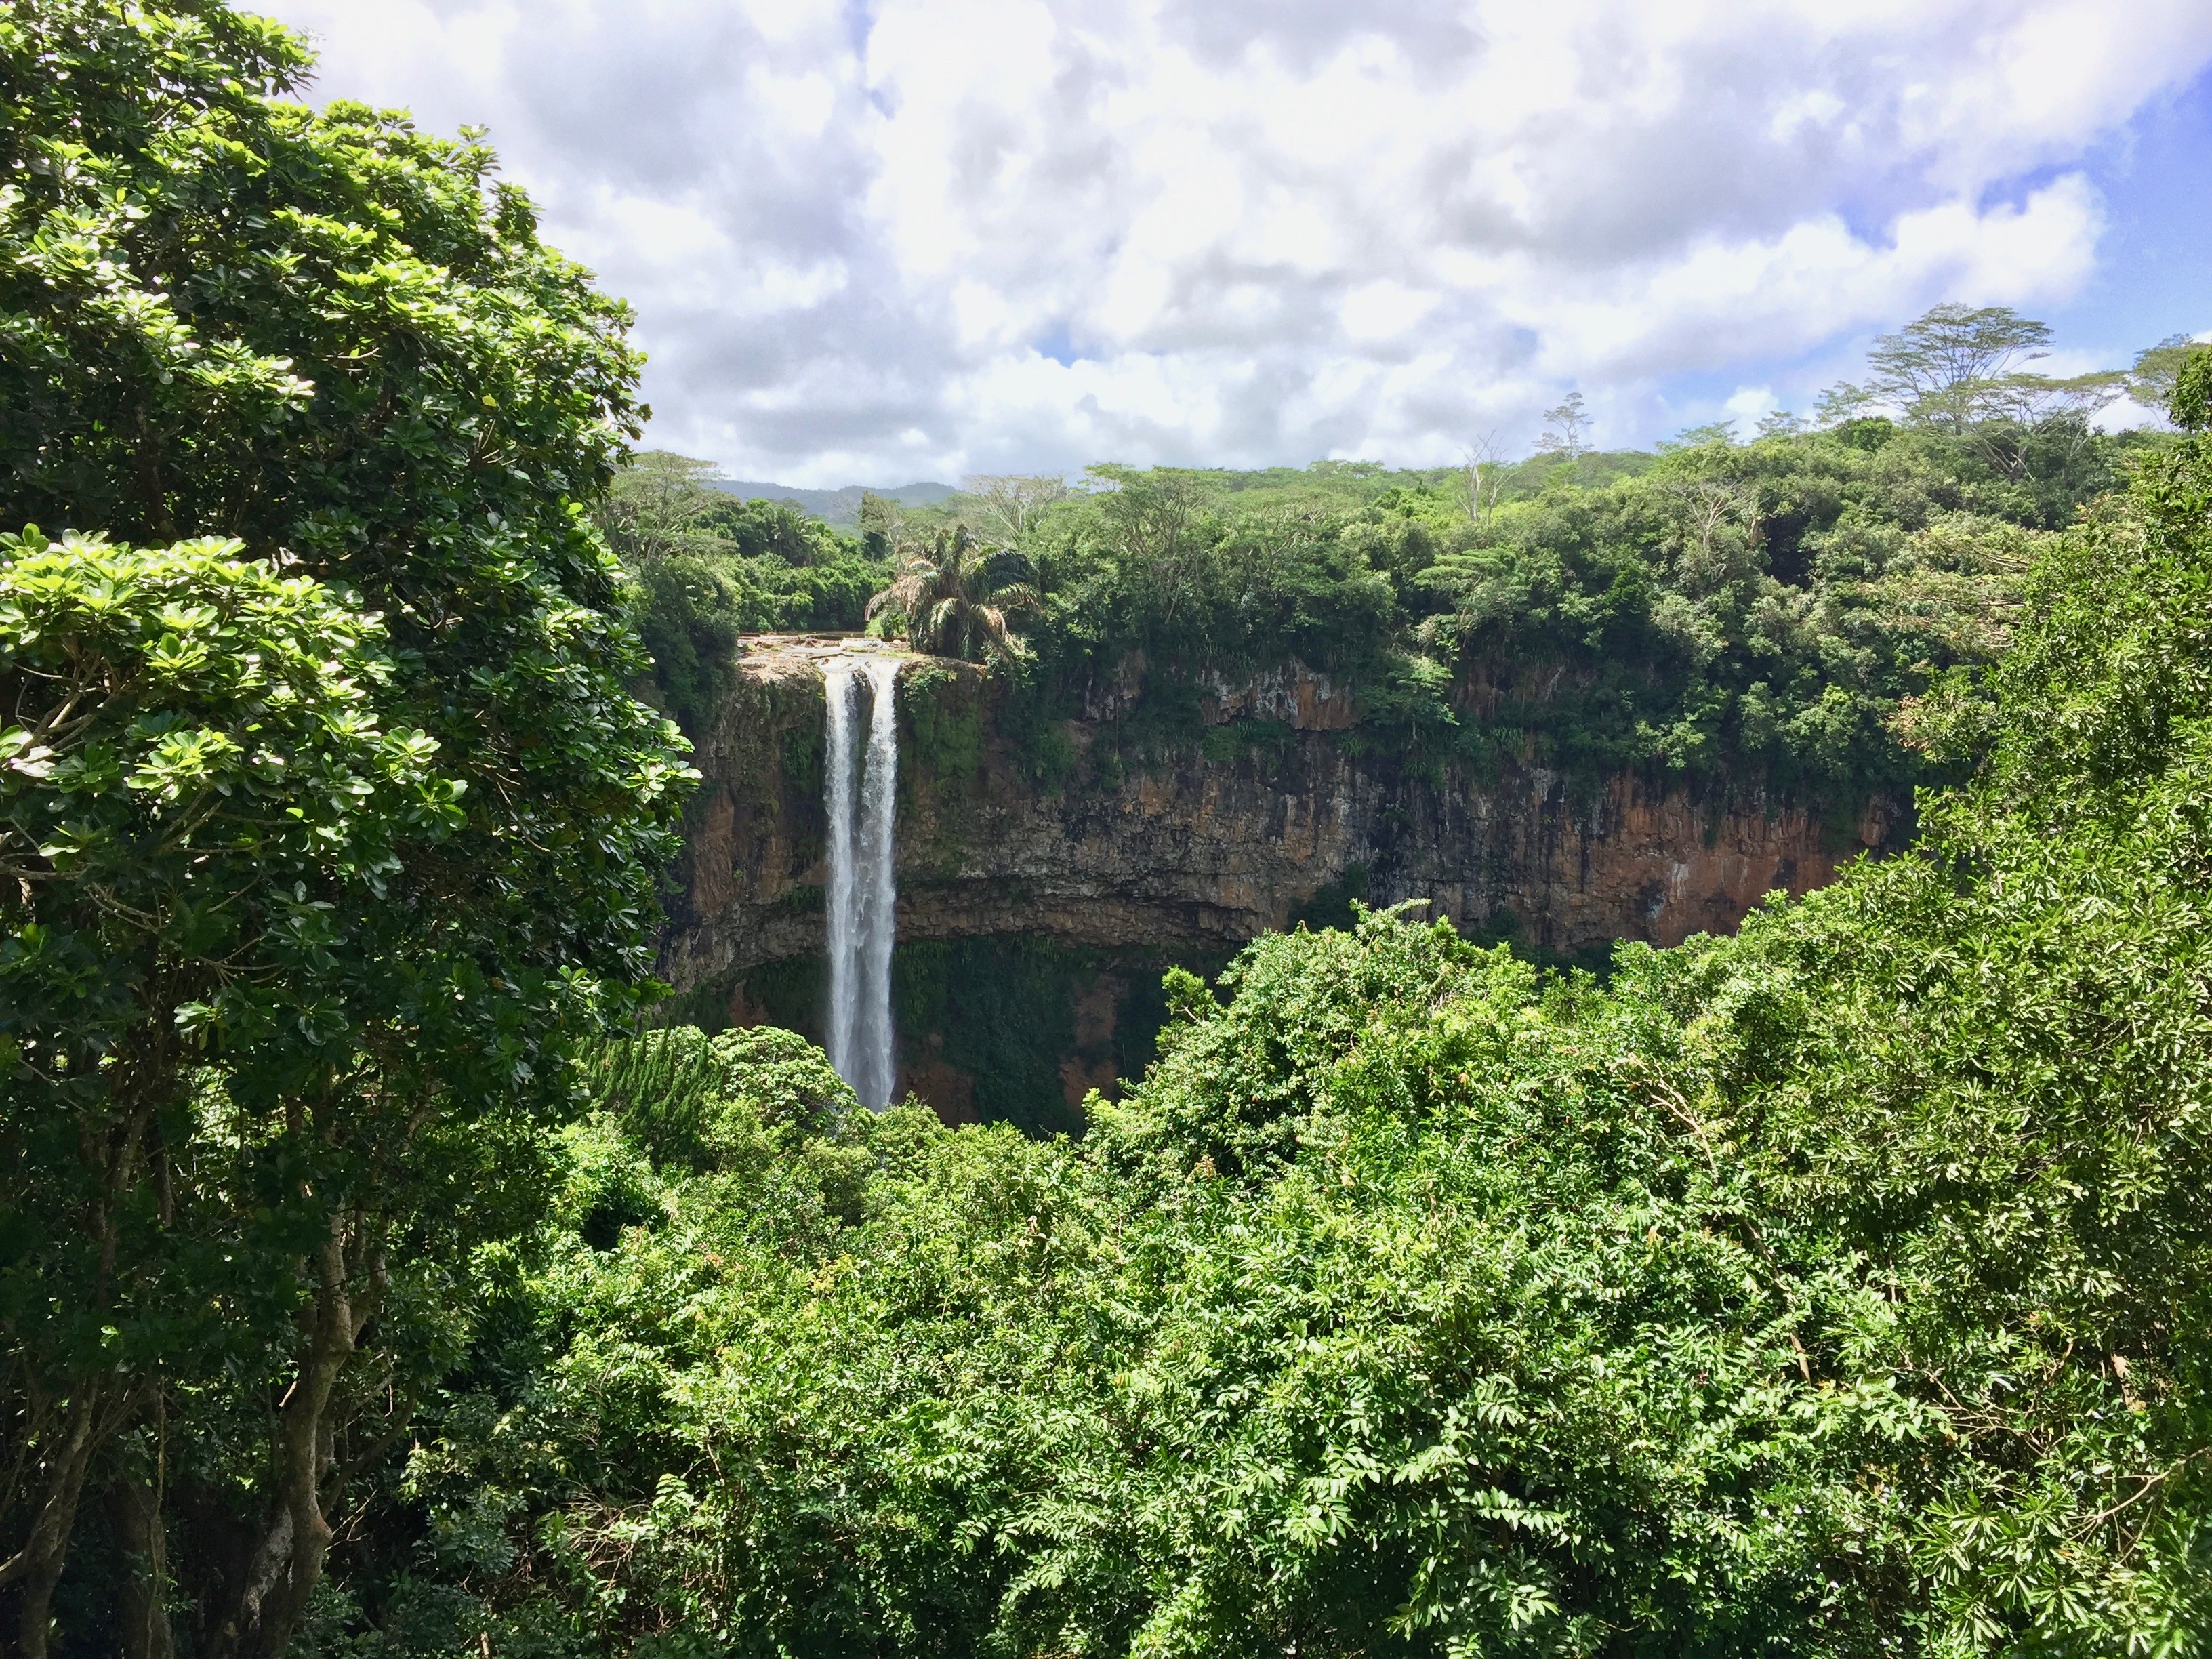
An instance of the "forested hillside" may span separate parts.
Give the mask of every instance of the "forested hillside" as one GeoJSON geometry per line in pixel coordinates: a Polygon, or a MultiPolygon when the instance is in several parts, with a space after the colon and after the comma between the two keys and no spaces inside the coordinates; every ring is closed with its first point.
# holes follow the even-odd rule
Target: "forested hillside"
{"type": "MultiPolygon", "coordinates": [[[[728,678],[714,668],[745,629],[857,629],[902,559],[933,567],[963,534],[1019,580],[1018,652],[988,652],[1007,687],[1000,727],[1023,736],[1036,774],[1051,782],[1073,764],[1054,728],[1121,676],[1135,693],[1123,735],[1134,759],[1207,741],[1198,706],[1209,681],[1295,662],[1357,689],[1362,741],[1480,775],[1508,760],[1556,767],[1585,779],[1629,768],[1698,780],[1752,779],[1828,804],[1910,790],[1932,775],[1899,706],[1947,690],[2002,648],[2036,551],[2160,441],[2155,434],[2096,432],[2079,407],[1996,414],[1963,427],[1872,417],[1735,442],[1723,428],[1692,432],[1658,453],[1585,453],[1570,441],[1521,464],[1405,473],[1337,461],[1257,474],[1097,466],[1073,488],[1047,479],[988,479],[930,510],[871,501],[860,538],[844,540],[767,501],[735,505],[685,475],[696,464],[650,454],[623,477],[605,520],[611,541],[645,573],[660,698],[696,733],[728,678]]],[[[1256,720],[1209,740],[1262,747],[1283,734],[1256,720]]],[[[1990,335],[2035,325],[2002,313],[1978,324],[1990,335]]]]}
{"type": "Polygon", "coordinates": [[[1609,982],[1547,975],[1401,915],[1257,942],[1212,987],[1178,975],[1164,1058],[1078,1143],[860,1111],[816,1051],[774,1030],[643,1037],[599,1062],[596,1109],[558,1138],[559,1212],[525,1247],[481,1261],[483,1320],[414,1455],[377,1487],[348,1607],[386,1630],[491,1631],[495,1650],[590,1651],[654,1638],[729,1651],[990,1653],[2200,1653],[2212,1624],[2212,1425],[2204,1390],[2212,1234],[2204,1176],[2212,1036],[2211,787],[2212,452],[2201,439],[2148,466],[2129,495],[2051,544],[2022,581],[2022,624],[1987,702],[1948,708],[1939,743],[1975,781],[1929,801],[1917,847],[1680,951],[1624,947],[1609,982]]]}
{"type": "Polygon", "coordinates": [[[1337,463],[1262,475],[1097,467],[1085,484],[991,479],[927,510],[870,503],[856,536],[707,488],[694,463],[645,456],[629,312],[550,247],[488,148],[350,103],[304,107],[302,40],[213,1],[30,0],[0,15],[0,1645],[23,1656],[1336,1655],[2203,1655],[2212,1635],[2212,354],[2171,341],[2138,359],[2132,387],[2171,420],[2115,436],[2088,419],[2118,376],[2048,381],[2024,367],[2048,331],[2007,312],[1942,307],[1887,337],[1813,430],[1692,434],[1652,454],[1588,454],[1571,402],[1534,459],[1416,474],[1337,463]],[[1397,910],[1260,938],[1212,981],[1171,973],[1158,1060],[1053,1139],[860,1107],[819,1051],[787,1030],[673,1025],[651,967],[691,767],[741,631],[870,626],[985,659],[1009,737],[1040,779],[1275,735],[1194,716],[1207,677],[1293,659],[1352,689],[1358,717],[1336,736],[1425,765],[1763,779],[1818,801],[1918,786],[1917,838],[1723,937],[1618,949],[1603,975],[1547,968],[1397,910]],[[1119,747],[1079,758],[1054,739],[1071,705],[1126,691],[1119,747]]]}

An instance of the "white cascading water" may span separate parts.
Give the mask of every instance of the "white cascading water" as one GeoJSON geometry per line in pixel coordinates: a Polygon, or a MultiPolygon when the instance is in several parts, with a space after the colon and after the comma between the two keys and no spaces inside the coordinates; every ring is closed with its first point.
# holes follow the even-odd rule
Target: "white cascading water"
{"type": "Polygon", "coordinates": [[[828,831],[827,942],[830,989],[826,1047],[834,1067],[849,1082],[854,1079],[854,1040],[857,1005],[856,981],[857,908],[854,902],[853,703],[856,679],[850,662],[836,661],[824,668],[826,709],[825,803],[828,831]]]}
{"type": "Polygon", "coordinates": [[[829,1053],[834,1066],[872,1110],[888,1105],[895,1080],[894,1042],[890,1000],[890,963],[895,935],[896,659],[873,656],[832,662],[824,670],[828,717],[825,797],[829,835],[828,939],[830,975],[829,1053]],[[869,689],[866,751],[856,756],[857,695],[862,684],[869,689]]]}

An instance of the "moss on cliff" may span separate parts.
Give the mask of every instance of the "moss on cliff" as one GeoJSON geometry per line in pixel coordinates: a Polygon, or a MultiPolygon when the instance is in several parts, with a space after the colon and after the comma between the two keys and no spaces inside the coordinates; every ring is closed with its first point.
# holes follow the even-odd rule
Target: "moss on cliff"
{"type": "Polygon", "coordinates": [[[908,752],[902,756],[902,782],[910,782],[918,774],[947,787],[963,787],[980,770],[984,758],[986,685],[979,675],[960,672],[946,665],[926,661],[902,676],[899,687],[900,709],[908,752]]]}

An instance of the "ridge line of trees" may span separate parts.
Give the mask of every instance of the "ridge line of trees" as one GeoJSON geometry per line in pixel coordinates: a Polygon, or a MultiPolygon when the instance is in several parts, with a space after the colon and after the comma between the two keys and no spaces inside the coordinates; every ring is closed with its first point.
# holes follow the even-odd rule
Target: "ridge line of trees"
{"type": "Polygon", "coordinates": [[[1581,790],[1624,769],[1700,787],[1758,788],[1854,822],[1875,795],[1899,808],[1939,771],[1911,735],[1914,708],[1981,672],[2004,647],[2033,552],[2172,437],[2160,431],[2098,432],[2089,416],[2124,383],[2138,398],[2170,398],[2188,350],[2172,340],[2140,353],[2134,370],[2060,384],[2031,372],[2051,331],[2004,307],[1940,307],[1875,344],[1869,383],[1832,399],[1817,428],[1779,418],[1745,444],[1724,424],[1689,430],[1651,453],[1593,451],[1579,397],[1550,412],[1550,433],[1528,460],[1504,465],[1493,436],[1462,468],[1397,472],[1357,462],[1249,473],[1098,465],[1084,480],[986,478],[927,508],[868,500],[857,535],[780,552],[736,538],[738,520],[789,509],[730,501],[703,485],[704,464],[647,455],[617,480],[608,534],[644,574],[661,701],[697,732],[747,630],[796,625],[772,596],[831,568],[853,574],[847,598],[806,610],[805,625],[890,629],[929,648],[999,661],[999,728],[1043,787],[1086,788],[1201,744],[1198,684],[1295,660],[1356,688],[1360,725],[1344,742],[1398,757],[1415,776],[1476,775],[1537,763],[1565,773],[1581,790]],[[1019,597],[1004,627],[933,633],[890,592],[992,567],[1019,597]],[[1142,683],[1136,703],[1080,762],[1065,724],[1133,672],[1142,683]],[[691,527],[670,537],[629,527],[647,501],[691,527]]]}

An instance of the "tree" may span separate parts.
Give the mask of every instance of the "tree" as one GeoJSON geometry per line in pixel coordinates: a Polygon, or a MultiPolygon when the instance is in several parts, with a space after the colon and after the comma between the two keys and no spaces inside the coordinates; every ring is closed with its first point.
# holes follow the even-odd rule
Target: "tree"
{"type": "Polygon", "coordinates": [[[1495,428],[1480,437],[1462,452],[1463,498],[1469,521],[1480,529],[1495,514],[1503,485],[1505,465],[1495,428]]]}
{"type": "Polygon", "coordinates": [[[646,450],[627,455],[595,517],[610,546],[634,574],[669,559],[768,559],[792,568],[819,567],[836,562],[849,548],[825,523],[789,501],[739,498],[719,485],[720,473],[714,464],[663,451],[646,450]]]}
{"type": "Polygon", "coordinates": [[[2019,364],[2043,357],[2052,336],[2048,326],[2004,307],[1975,308],[1946,301],[1893,334],[1878,337],[1869,354],[1869,392],[1916,417],[1961,429],[1976,419],[2011,408],[2007,383],[2019,364]]]}
{"type": "Polygon", "coordinates": [[[1586,437],[1589,419],[1581,393],[1571,392],[1561,404],[1543,412],[1546,430],[1535,444],[1539,453],[1564,455],[1571,459],[1590,452],[1586,437]]]}
{"type": "Polygon", "coordinates": [[[1168,626],[1201,602],[1211,573],[1210,543],[1205,529],[1204,496],[1194,476],[1184,470],[1155,467],[1146,471],[1109,463],[1089,468],[1086,477],[1108,488],[1102,491],[1101,510],[1110,535],[1112,556],[1126,582],[1140,590],[1147,605],[1168,626]]]}
{"type": "Polygon", "coordinates": [[[893,611],[904,617],[907,638],[919,650],[964,659],[1023,653],[1011,622],[1037,605],[1030,562],[1018,552],[986,548],[963,523],[936,531],[928,542],[909,543],[902,554],[896,575],[890,587],[870,600],[870,617],[893,611]]]}
{"type": "Polygon", "coordinates": [[[1735,441],[1735,422],[1730,419],[1692,426],[1682,429],[1671,439],[1662,441],[1657,447],[1662,453],[1715,445],[1729,445],[1735,441]]]}
{"type": "Polygon", "coordinates": [[[6,1335],[21,1382],[7,1401],[14,1455],[6,1491],[21,1498],[20,1545],[0,1565],[0,1583],[15,1582],[24,1645],[40,1641],[89,1463],[143,1390],[71,1323],[86,1316],[106,1322],[139,1298],[117,1284],[160,1266],[123,1247],[133,1164],[166,1153],[160,1119],[179,1104],[175,1023],[138,1018],[141,988],[169,979],[172,1005],[268,976],[279,964],[238,959],[238,913],[266,904],[265,886],[307,872],[325,890],[319,840],[342,866],[375,868],[390,850],[362,842],[356,796],[418,783],[420,756],[386,744],[360,706],[383,665],[362,652],[368,628],[308,581],[287,581],[227,558],[237,546],[213,542],[145,555],[73,538],[57,548],[35,533],[0,538],[0,677],[19,723],[0,735],[0,877],[11,890],[12,935],[2,950],[9,1109],[0,1123],[11,1193],[6,1335]],[[107,1133],[75,1164],[36,1158],[36,1135],[75,1121],[107,1133]],[[22,1280],[24,1231],[45,1223],[36,1289],[22,1280]]]}
{"type": "MultiPolygon", "coordinates": [[[[231,1111],[276,1117],[263,1132],[281,1145],[286,1109],[321,1118],[335,1103],[315,1073],[362,1066],[358,1037],[396,987],[362,951],[395,948],[376,889],[462,821],[460,782],[437,775],[438,744],[419,731],[380,729],[375,702],[393,676],[379,625],[317,582],[238,560],[239,544],[207,541],[147,553],[74,538],[54,545],[35,532],[0,538],[0,678],[18,724],[0,733],[0,879],[22,896],[0,956],[0,1061],[12,1073],[0,1139],[14,1227],[0,1266],[0,1322],[18,1385],[2,1402],[15,1451],[5,1492],[23,1504],[21,1542],[0,1574],[19,1581],[19,1641],[35,1651],[88,1472],[106,1445],[199,1351],[238,1358],[242,1334],[208,1317],[245,1289],[194,1259],[226,1231],[191,1117],[215,1082],[192,1062],[213,1060],[231,1111]],[[56,1158],[47,1142],[73,1128],[81,1152],[56,1158]]],[[[307,1407],[374,1304],[359,1294],[316,1320],[284,1433],[319,1431],[319,1414],[307,1407]]],[[[282,1257],[233,1241],[234,1251],[281,1273],[282,1257]]],[[[265,1342],[283,1333],[264,1317],[257,1334],[265,1342]]]]}
{"type": "Polygon", "coordinates": [[[2118,393],[2123,377],[2109,373],[2058,379],[2027,372],[2020,366],[2045,357],[2052,334],[2048,325],[2003,307],[1974,308],[1947,301],[1895,333],[1879,337],[1869,353],[1870,378],[1863,393],[1869,401],[1893,406],[1913,422],[1964,434],[1978,425],[1995,421],[2027,423],[2069,412],[2092,413],[2118,393]]]}
{"type": "Polygon", "coordinates": [[[726,549],[741,557],[770,562],[793,568],[821,568],[849,557],[855,550],[824,522],[790,501],[755,498],[739,501],[723,489],[708,489],[702,515],[705,525],[726,539],[726,549]]]}
{"type": "Polygon", "coordinates": [[[1729,581],[1744,577],[1754,564],[1760,530],[1758,492],[1745,483],[1723,477],[1676,475],[1662,477],[1656,484],[1673,506],[1670,540],[1677,545],[1677,579],[1683,592],[1693,599],[1706,597],[1729,581]]]}
{"type": "Polygon", "coordinates": [[[2039,443],[2077,455],[2088,439],[2090,417],[2121,392],[2126,377],[2116,371],[2055,379],[2022,368],[2045,356],[2051,335],[2048,325],[2003,307],[1973,308],[1947,301],[1895,333],[1877,337],[1868,359],[1871,374],[1864,387],[1843,382],[1822,395],[1820,413],[1822,426],[1839,430],[1875,408],[1888,408],[1906,422],[1961,441],[2005,477],[2019,481],[2030,469],[2029,449],[2039,443]]]}
{"type": "Polygon", "coordinates": [[[2172,423],[2185,431],[2198,434],[2212,424],[2212,350],[2198,350],[2179,368],[2169,404],[2169,417],[2172,423]]]}
{"type": "Polygon", "coordinates": [[[2166,415],[2179,369],[2198,346],[2190,335],[2173,334],[2137,352],[2127,376],[2127,395],[2131,401],[2166,415]]]}
{"type": "Polygon", "coordinates": [[[611,546],[634,570],[661,559],[726,550],[728,543],[707,520],[717,495],[710,487],[720,473],[713,463],[662,451],[642,451],[629,456],[616,478],[598,518],[611,546]]]}
{"type": "Polygon", "coordinates": [[[2207,348],[2189,334],[2174,334],[2137,353],[2126,378],[2127,394],[2131,401],[2168,416],[2182,370],[2191,359],[2207,348]]]}
{"type": "Polygon", "coordinates": [[[1050,507],[1067,498],[1071,493],[1064,479],[1057,477],[981,476],[965,480],[963,491],[975,499],[974,514],[985,538],[995,547],[1018,546],[1032,526],[1050,507]]]}
{"type": "Polygon", "coordinates": [[[185,1560],[205,1623],[198,1651],[273,1654],[284,1646],[321,1570],[330,1504],[402,1424],[422,1355],[408,1347],[456,1254],[529,1199],[495,1158],[512,1125],[568,1109],[566,1051],[652,965],[655,871],[671,853],[684,774],[673,730],[623,690],[644,668],[624,619],[624,585],[586,514],[638,425],[628,313],[540,241],[521,192],[495,181],[485,147],[419,134],[403,115],[282,103],[312,62],[298,36],[204,0],[149,14],[101,0],[40,0],[0,18],[0,526],[15,599],[4,629],[11,744],[3,1144],[14,1200],[0,1243],[0,1418],[25,1480],[0,1498],[0,1596],[12,1602],[16,1645],[40,1653],[80,1493],[114,1500],[151,1526],[155,1555],[185,1560]],[[148,1517],[133,1448],[157,1431],[194,1443],[148,1517]],[[106,534],[53,550],[33,524],[106,534]],[[257,652],[276,653],[266,685],[234,676],[257,652]],[[188,1510],[191,1551],[180,1559],[161,1540],[188,1510]]]}
{"type": "Polygon", "coordinates": [[[896,498],[880,495],[872,491],[864,491],[856,518],[864,546],[871,557],[889,558],[893,557],[905,516],[903,507],[896,498]]]}
{"type": "Polygon", "coordinates": [[[1822,430],[1834,430],[1862,418],[1877,399],[1867,389],[1844,380],[1824,389],[1816,398],[1814,419],[1814,427],[1822,430]]]}

